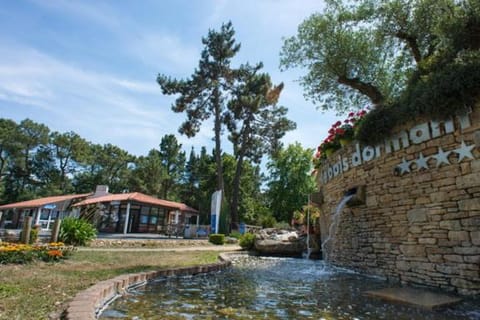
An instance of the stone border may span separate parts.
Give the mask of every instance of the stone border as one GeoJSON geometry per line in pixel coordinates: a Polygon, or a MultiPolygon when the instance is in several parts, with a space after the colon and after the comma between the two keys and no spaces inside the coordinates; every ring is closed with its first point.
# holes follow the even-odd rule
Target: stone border
{"type": "Polygon", "coordinates": [[[163,270],[137,273],[118,276],[114,278],[102,281],[87,289],[78,293],[68,305],[66,312],[65,320],[95,320],[99,314],[108,304],[121,295],[128,293],[128,290],[143,285],[152,280],[161,277],[167,277],[193,275],[223,270],[230,266],[231,262],[227,255],[223,253],[219,255],[219,262],[211,264],[197,266],[167,269],[163,270]]]}

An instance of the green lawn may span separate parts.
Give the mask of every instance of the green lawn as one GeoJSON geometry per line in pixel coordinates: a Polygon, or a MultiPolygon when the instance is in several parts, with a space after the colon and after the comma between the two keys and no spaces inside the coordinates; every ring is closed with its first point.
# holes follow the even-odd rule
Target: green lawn
{"type": "Polygon", "coordinates": [[[109,279],[121,274],[151,270],[211,263],[217,261],[218,252],[208,251],[176,252],[109,252],[77,251],[67,260],[57,263],[48,263],[40,262],[24,265],[0,265],[0,319],[41,319],[58,318],[70,300],[80,291],[102,280],[109,279]]]}

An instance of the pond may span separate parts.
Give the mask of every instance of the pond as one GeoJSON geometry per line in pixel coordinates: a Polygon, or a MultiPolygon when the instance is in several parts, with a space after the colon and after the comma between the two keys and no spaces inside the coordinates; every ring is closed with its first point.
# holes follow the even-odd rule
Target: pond
{"type": "Polygon", "coordinates": [[[471,298],[453,307],[437,311],[430,311],[399,304],[389,304],[377,299],[364,296],[364,291],[388,287],[388,283],[380,279],[368,277],[346,270],[328,266],[322,261],[287,258],[257,257],[238,255],[233,260],[233,267],[221,272],[187,277],[161,278],[133,291],[128,295],[114,301],[102,314],[100,319],[186,319],[191,320],[204,319],[370,319],[423,320],[480,319],[480,300],[471,298]]]}

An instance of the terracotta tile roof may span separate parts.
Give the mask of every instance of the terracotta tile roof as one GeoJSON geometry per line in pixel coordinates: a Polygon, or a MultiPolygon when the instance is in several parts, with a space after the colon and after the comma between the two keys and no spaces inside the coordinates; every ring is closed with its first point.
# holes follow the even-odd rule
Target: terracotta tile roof
{"type": "Polygon", "coordinates": [[[36,199],[25,201],[8,204],[0,206],[0,210],[6,209],[21,208],[36,208],[41,207],[47,205],[74,199],[83,198],[92,195],[92,193],[87,193],[83,194],[66,195],[58,196],[54,196],[36,199]]]}
{"type": "Polygon", "coordinates": [[[94,197],[87,199],[75,204],[74,206],[81,206],[98,203],[116,201],[134,201],[147,204],[160,206],[187,212],[198,213],[198,210],[192,208],[182,203],[164,200],[160,199],[137,192],[132,193],[114,194],[103,195],[105,196],[94,197]]]}

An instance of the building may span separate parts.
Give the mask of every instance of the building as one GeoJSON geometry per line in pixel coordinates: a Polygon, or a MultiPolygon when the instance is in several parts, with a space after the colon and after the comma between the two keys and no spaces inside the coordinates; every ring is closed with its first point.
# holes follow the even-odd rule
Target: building
{"type": "Polygon", "coordinates": [[[20,229],[26,216],[31,216],[34,224],[40,225],[45,230],[51,229],[56,218],[63,218],[68,216],[81,217],[89,220],[96,226],[99,232],[106,233],[158,233],[179,235],[185,225],[199,226],[199,211],[184,204],[160,199],[137,192],[116,194],[108,193],[108,186],[97,186],[95,193],[49,197],[4,205],[0,206],[0,210],[3,214],[0,220],[0,228],[20,229]]]}
{"type": "Polygon", "coordinates": [[[26,217],[30,216],[35,225],[41,225],[42,229],[51,229],[55,220],[58,218],[62,219],[72,213],[71,210],[72,206],[75,202],[86,198],[93,195],[93,193],[87,193],[85,194],[78,194],[70,195],[54,196],[31,200],[8,204],[0,206],[0,228],[13,229],[17,229],[21,228],[26,217]]]}

